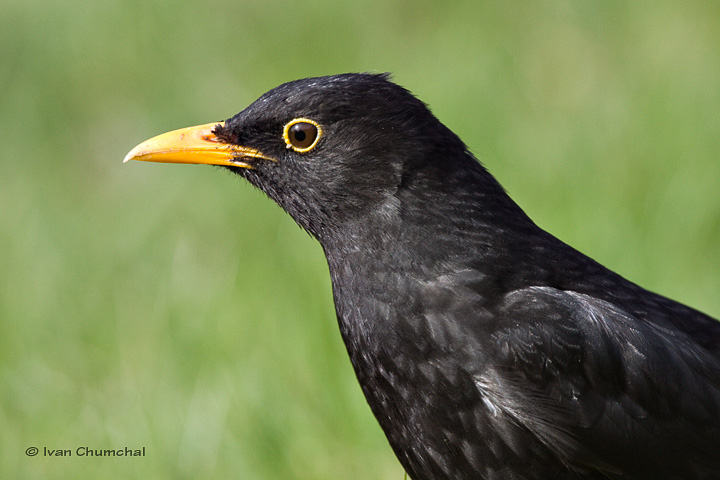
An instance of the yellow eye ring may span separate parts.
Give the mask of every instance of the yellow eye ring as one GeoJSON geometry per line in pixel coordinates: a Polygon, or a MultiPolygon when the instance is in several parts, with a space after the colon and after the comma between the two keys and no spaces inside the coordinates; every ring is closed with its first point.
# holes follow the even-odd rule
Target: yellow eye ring
{"type": "Polygon", "coordinates": [[[288,148],[300,153],[308,152],[314,148],[322,135],[323,131],[320,125],[315,121],[305,118],[296,118],[286,124],[283,131],[283,138],[288,148]]]}

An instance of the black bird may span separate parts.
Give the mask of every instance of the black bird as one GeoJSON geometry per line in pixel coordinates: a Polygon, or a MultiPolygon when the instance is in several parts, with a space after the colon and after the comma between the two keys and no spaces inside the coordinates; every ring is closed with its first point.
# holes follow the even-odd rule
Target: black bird
{"type": "Polygon", "coordinates": [[[435,118],[426,105],[382,74],[346,74],[293,81],[273,89],[228,121],[163,134],[136,147],[125,159],[224,165],[263,191],[321,243],[328,261],[339,327],[364,394],[401,464],[412,479],[720,479],[720,322],[698,311],[644,289],[613,272],[539,228],[506,193],[457,136],[435,118]]]}

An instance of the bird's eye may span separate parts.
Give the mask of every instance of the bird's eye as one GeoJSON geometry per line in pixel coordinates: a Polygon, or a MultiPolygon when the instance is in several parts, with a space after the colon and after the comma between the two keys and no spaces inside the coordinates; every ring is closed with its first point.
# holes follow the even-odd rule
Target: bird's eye
{"type": "Polygon", "coordinates": [[[297,118],[286,124],[284,128],[283,137],[287,147],[292,149],[297,152],[302,153],[307,152],[313,149],[322,135],[322,129],[317,122],[304,118],[297,118]]]}

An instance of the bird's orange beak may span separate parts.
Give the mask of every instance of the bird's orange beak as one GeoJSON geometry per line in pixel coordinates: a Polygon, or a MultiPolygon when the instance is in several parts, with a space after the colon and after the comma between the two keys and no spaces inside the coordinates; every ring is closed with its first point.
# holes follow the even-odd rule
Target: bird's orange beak
{"type": "Polygon", "coordinates": [[[223,122],[179,129],[156,136],[140,144],[131,150],[124,158],[124,162],[132,160],[169,163],[205,164],[252,168],[247,159],[258,159],[272,160],[255,149],[221,142],[213,132],[217,126],[222,126],[223,122]]]}

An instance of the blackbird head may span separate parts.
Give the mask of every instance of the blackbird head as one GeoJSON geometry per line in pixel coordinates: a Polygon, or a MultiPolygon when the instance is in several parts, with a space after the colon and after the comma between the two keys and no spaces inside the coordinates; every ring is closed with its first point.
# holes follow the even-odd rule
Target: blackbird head
{"type": "Polygon", "coordinates": [[[242,111],[226,121],[178,130],[151,139],[132,150],[125,159],[178,163],[199,163],[221,165],[242,176],[263,191],[291,215],[297,223],[319,239],[345,228],[349,222],[367,222],[367,215],[387,215],[395,211],[404,196],[426,197],[429,202],[441,202],[437,195],[457,195],[457,185],[472,184],[480,187],[481,193],[502,194],[502,189],[469,153],[461,140],[432,114],[425,104],[382,74],[343,74],[292,81],[272,89],[242,111]],[[469,181],[458,177],[474,177],[469,181]]]}

